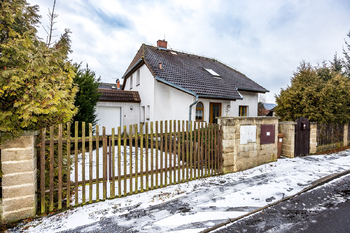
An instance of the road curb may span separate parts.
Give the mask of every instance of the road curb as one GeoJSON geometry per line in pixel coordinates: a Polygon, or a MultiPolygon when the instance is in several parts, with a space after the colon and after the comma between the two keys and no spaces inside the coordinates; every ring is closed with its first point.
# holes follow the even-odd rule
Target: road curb
{"type": "Polygon", "coordinates": [[[338,178],[348,174],[350,174],[350,170],[347,170],[342,172],[329,175],[319,179],[311,183],[311,186],[309,186],[305,188],[297,193],[287,197],[263,207],[236,218],[230,219],[227,221],[223,223],[219,224],[215,226],[202,231],[200,232],[203,233],[207,233],[229,224],[241,219],[249,216],[256,213],[275,205],[279,203],[290,199],[301,194],[331,181],[338,178]]]}

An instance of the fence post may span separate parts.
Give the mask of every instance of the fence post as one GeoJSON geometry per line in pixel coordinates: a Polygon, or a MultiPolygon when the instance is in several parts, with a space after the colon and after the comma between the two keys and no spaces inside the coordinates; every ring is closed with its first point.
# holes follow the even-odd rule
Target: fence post
{"type": "Polygon", "coordinates": [[[344,145],[345,147],[348,146],[348,124],[344,124],[344,139],[343,139],[344,141],[344,145]]]}
{"type": "Polygon", "coordinates": [[[35,143],[36,143],[36,137],[39,133],[39,131],[29,131],[23,133],[20,137],[2,142],[1,148],[2,178],[2,202],[3,206],[1,215],[2,215],[1,221],[6,222],[11,222],[35,216],[37,209],[37,155],[35,143]]]}
{"type": "Polygon", "coordinates": [[[310,142],[309,153],[311,154],[315,154],[317,151],[317,122],[310,122],[310,142]]]}

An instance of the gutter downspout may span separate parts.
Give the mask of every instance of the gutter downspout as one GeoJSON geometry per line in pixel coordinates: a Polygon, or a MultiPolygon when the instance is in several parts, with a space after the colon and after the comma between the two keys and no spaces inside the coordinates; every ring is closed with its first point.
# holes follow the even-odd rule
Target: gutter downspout
{"type": "Polygon", "coordinates": [[[191,130],[190,128],[191,122],[192,108],[192,106],[198,103],[198,95],[194,96],[196,97],[196,101],[192,103],[189,107],[189,116],[188,129],[191,130]]]}

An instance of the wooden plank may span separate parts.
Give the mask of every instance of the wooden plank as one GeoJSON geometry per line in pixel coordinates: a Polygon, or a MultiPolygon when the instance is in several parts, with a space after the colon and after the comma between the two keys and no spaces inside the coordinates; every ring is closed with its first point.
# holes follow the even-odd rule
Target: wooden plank
{"type": "Polygon", "coordinates": [[[208,161],[209,163],[208,154],[209,143],[208,136],[208,123],[205,123],[205,143],[206,147],[205,154],[205,177],[209,176],[208,175],[208,161]]]}
{"type": "Polygon", "coordinates": [[[189,154],[190,152],[189,157],[190,176],[189,179],[192,180],[193,180],[193,173],[192,175],[193,171],[193,146],[194,146],[192,134],[192,126],[193,128],[192,123],[194,122],[190,121],[190,125],[189,138],[189,151],[190,149],[189,154]]]}
{"type": "Polygon", "coordinates": [[[115,193],[115,128],[112,128],[112,139],[111,143],[112,143],[111,147],[110,155],[112,159],[111,165],[112,171],[112,183],[110,189],[110,196],[111,198],[115,198],[116,194],[115,193]]]}
{"type": "Polygon", "coordinates": [[[180,167],[181,161],[180,163],[181,159],[181,141],[180,132],[181,122],[182,121],[178,120],[178,126],[177,139],[178,143],[177,148],[177,157],[178,167],[177,165],[178,170],[177,183],[178,185],[181,181],[181,171],[180,167]]]}
{"type": "Polygon", "coordinates": [[[41,133],[41,139],[40,158],[40,195],[41,201],[41,214],[42,214],[46,212],[45,203],[45,156],[45,148],[46,132],[46,128],[42,128],[41,133]]]}
{"type": "Polygon", "coordinates": [[[86,179],[85,162],[85,141],[86,143],[85,136],[85,122],[82,122],[82,178],[83,176],[82,181],[83,181],[82,186],[82,204],[84,205],[86,202],[86,179]]]}
{"type": "Polygon", "coordinates": [[[204,158],[204,141],[203,139],[204,135],[204,131],[203,124],[201,121],[201,144],[200,142],[201,146],[201,150],[200,154],[201,152],[200,159],[200,166],[201,178],[205,177],[204,176],[204,171],[205,171],[203,167],[205,166],[203,165],[205,165],[203,160],[204,158]]]}
{"type": "Polygon", "coordinates": [[[163,121],[160,121],[160,167],[161,171],[160,176],[160,187],[163,187],[163,171],[164,163],[163,158],[164,154],[163,145],[163,136],[164,138],[163,131],[163,121]]]}
{"type": "Polygon", "coordinates": [[[123,180],[124,188],[124,196],[128,195],[127,194],[127,175],[126,177],[127,173],[127,129],[125,125],[123,128],[123,136],[124,134],[123,139],[124,139],[123,142],[124,149],[123,162],[124,170],[123,168],[124,176],[124,182],[123,180]]]}
{"type": "Polygon", "coordinates": [[[92,125],[93,124],[89,123],[89,203],[92,203],[92,189],[93,191],[92,187],[92,183],[93,175],[92,177],[93,171],[93,165],[92,152],[93,148],[92,133],[92,125]]]}
{"type": "Polygon", "coordinates": [[[182,160],[181,158],[182,164],[182,175],[181,182],[184,182],[185,180],[185,156],[186,158],[185,149],[185,136],[184,132],[185,128],[185,121],[182,121],[182,135],[181,139],[182,143],[181,150],[182,160]]]}
{"type": "Polygon", "coordinates": [[[144,126],[142,122],[140,125],[140,156],[139,154],[140,158],[140,169],[141,175],[140,180],[141,178],[140,183],[141,187],[140,191],[143,192],[144,190],[144,173],[143,175],[144,170],[143,163],[144,165],[143,148],[143,142],[144,138],[143,131],[144,126]]]}
{"type": "Polygon", "coordinates": [[[59,124],[58,127],[58,209],[62,209],[62,124],[59,124]]]}
{"type": "Polygon", "coordinates": [[[186,153],[186,181],[190,180],[189,179],[189,158],[190,160],[189,155],[189,142],[190,144],[189,137],[189,121],[186,121],[186,141],[185,139],[186,153]]]}
{"type": "Polygon", "coordinates": [[[197,137],[198,139],[197,134],[197,122],[194,122],[193,137],[193,168],[194,172],[193,177],[195,179],[197,179],[197,137]]]}
{"type": "Polygon", "coordinates": [[[165,138],[165,147],[164,145],[165,149],[165,155],[164,168],[165,172],[164,174],[165,186],[169,185],[168,184],[168,122],[166,119],[165,124],[164,132],[165,134],[164,140],[165,138]]]}
{"type": "Polygon", "coordinates": [[[106,129],[104,126],[102,129],[103,133],[102,138],[103,136],[103,199],[104,201],[107,197],[107,142],[106,129]]]}
{"type": "Polygon", "coordinates": [[[154,142],[153,127],[153,122],[150,123],[151,131],[150,139],[151,141],[151,147],[150,145],[151,151],[151,189],[155,188],[154,187],[154,172],[153,174],[154,166],[154,152],[153,154],[154,149],[153,140],[154,142]]]}
{"type": "Polygon", "coordinates": [[[169,123],[169,184],[173,184],[173,158],[172,153],[173,155],[172,146],[173,142],[172,131],[172,120],[170,120],[169,123]]]}
{"type": "Polygon", "coordinates": [[[121,197],[121,127],[118,127],[118,197],[121,197]]]}
{"type": "Polygon", "coordinates": [[[214,137],[213,135],[214,139],[213,137],[214,151],[214,174],[216,175],[218,173],[217,169],[218,153],[217,138],[217,124],[215,124],[214,127],[214,137]]]}
{"type": "Polygon", "coordinates": [[[149,157],[148,149],[148,145],[149,141],[148,143],[149,138],[148,131],[148,122],[146,122],[145,129],[145,133],[146,137],[145,142],[145,147],[146,151],[145,152],[146,160],[145,164],[146,170],[146,191],[150,190],[149,189],[149,160],[148,155],[149,157]]]}
{"type": "Polygon", "coordinates": [[[50,198],[49,211],[52,212],[54,208],[54,171],[54,145],[53,141],[54,133],[54,127],[52,126],[50,126],[50,198]]]}
{"type": "Polygon", "coordinates": [[[213,159],[212,152],[212,147],[213,149],[212,140],[212,130],[213,124],[211,124],[213,123],[209,124],[208,132],[209,142],[208,140],[209,146],[209,158],[208,156],[209,160],[209,176],[213,175],[212,174],[212,157],[213,159]]]}
{"type": "Polygon", "coordinates": [[[135,178],[135,193],[138,193],[138,175],[137,175],[139,171],[138,170],[138,162],[139,164],[138,157],[138,125],[136,124],[134,125],[135,133],[135,175],[136,173],[135,178]]]}
{"type": "Polygon", "coordinates": [[[69,208],[70,206],[70,197],[71,199],[70,192],[70,185],[71,187],[70,181],[70,177],[71,159],[71,139],[70,141],[71,133],[71,124],[69,121],[67,124],[67,160],[67,166],[66,170],[67,176],[67,186],[66,207],[69,208]]]}
{"type": "MultiPolygon", "coordinates": [[[[132,174],[133,172],[132,168],[133,170],[132,161],[133,161],[132,156],[132,136],[133,132],[132,129],[132,125],[130,125],[129,128],[129,174],[132,174]]],[[[130,177],[129,182],[129,194],[132,194],[133,193],[132,188],[133,190],[133,184],[132,177],[130,177]]]]}
{"type": "MultiPolygon", "coordinates": [[[[155,157],[156,163],[156,169],[155,167],[156,171],[159,167],[158,164],[158,149],[159,151],[158,142],[159,138],[158,137],[158,121],[156,121],[155,124],[155,132],[156,148],[156,153],[155,157]]],[[[155,183],[157,189],[158,187],[159,189],[158,177],[158,173],[154,174],[156,175],[156,185],[155,183]]]]}
{"type": "Polygon", "coordinates": [[[79,194],[78,185],[78,132],[79,122],[75,121],[75,154],[75,190],[74,188],[75,196],[75,206],[78,206],[79,197],[78,192],[79,194]]]}
{"type": "Polygon", "coordinates": [[[99,137],[99,125],[96,125],[96,183],[97,181],[96,188],[96,201],[99,201],[99,185],[100,187],[99,182],[99,142],[100,144],[99,137]]]}

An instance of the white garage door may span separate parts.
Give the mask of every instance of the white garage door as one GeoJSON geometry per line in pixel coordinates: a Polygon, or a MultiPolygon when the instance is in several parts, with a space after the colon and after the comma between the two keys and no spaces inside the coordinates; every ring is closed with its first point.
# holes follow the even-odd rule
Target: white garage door
{"type": "Polygon", "coordinates": [[[121,126],[121,107],[112,107],[100,106],[96,106],[96,110],[98,122],[96,123],[99,125],[100,129],[100,136],[102,133],[102,126],[106,127],[106,133],[107,135],[111,135],[112,130],[110,129],[115,128],[116,135],[118,131],[118,127],[121,126]]]}

